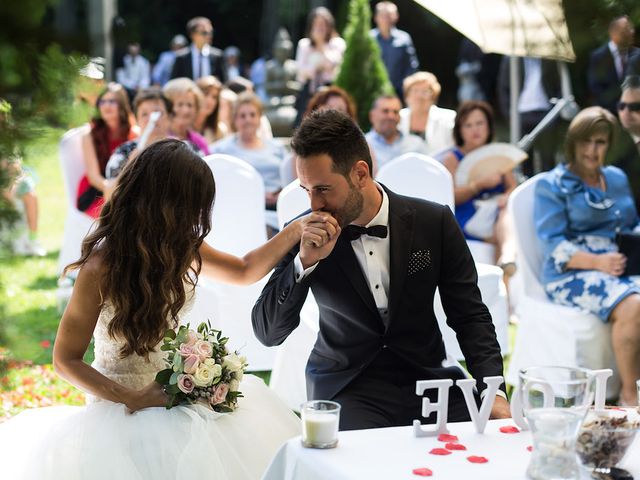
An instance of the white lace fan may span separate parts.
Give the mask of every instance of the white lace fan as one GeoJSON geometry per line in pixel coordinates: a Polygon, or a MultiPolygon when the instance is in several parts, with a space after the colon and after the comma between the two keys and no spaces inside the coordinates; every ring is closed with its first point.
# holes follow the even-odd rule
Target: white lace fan
{"type": "Polygon", "coordinates": [[[506,173],[528,158],[527,153],[520,149],[508,143],[493,143],[478,148],[466,155],[460,163],[455,176],[455,181],[456,185],[464,185],[483,176],[494,173],[506,173]]]}

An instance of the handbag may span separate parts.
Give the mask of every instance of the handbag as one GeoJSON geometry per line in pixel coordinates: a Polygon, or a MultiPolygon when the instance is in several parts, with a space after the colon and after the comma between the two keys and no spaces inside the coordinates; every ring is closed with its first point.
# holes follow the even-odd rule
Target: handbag
{"type": "Polygon", "coordinates": [[[491,238],[494,233],[494,227],[498,214],[498,195],[485,199],[474,200],[474,205],[476,209],[474,214],[466,223],[464,227],[464,231],[471,236],[485,240],[491,238]]]}
{"type": "Polygon", "coordinates": [[[617,233],[615,239],[617,245],[620,253],[624,254],[627,258],[626,268],[623,275],[626,276],[640,275],[640,233],[634,233],[630,232],[628,233],[617,233]]]}

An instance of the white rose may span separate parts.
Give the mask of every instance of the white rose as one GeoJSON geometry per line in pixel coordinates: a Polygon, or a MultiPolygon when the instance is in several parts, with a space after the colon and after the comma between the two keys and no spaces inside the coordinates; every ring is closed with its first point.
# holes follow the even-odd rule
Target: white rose
{"type": "Polygon", "coordinates": [[[223,358],[223,362],[222,366],[228,368],[230,372],[234,372],[242,370],[242,365],[243,363],[240,357],[238,357],[235,353],[231,353],[223,358]]]}
{"type": "Polygon", "coordinates": [[[215,360],[212,358],[207,358],[203,363],[210,368],[214,379],[218,378],[222,373],[222,366],[218,364],[216,364],[215,360]]]}
{"type": "Polygon", "coordinates": [[[213,374],[212,368],[205,364],[201,364],[193,376],[196,386],[201,387],[211,386],[215,377],[213,374]]]}

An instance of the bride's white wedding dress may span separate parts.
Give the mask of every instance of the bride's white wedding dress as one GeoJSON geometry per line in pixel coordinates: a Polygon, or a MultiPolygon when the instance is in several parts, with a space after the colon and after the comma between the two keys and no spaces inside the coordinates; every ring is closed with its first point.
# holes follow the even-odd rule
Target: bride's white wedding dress
{"type": "MultiPolygon", "coordinates": [[[[201,405],[181,406],[170,409],[150,408],[130,414],[124,405],[89,397],[86,407],[48,407],[26,411],[0,426],[0,453],[1,477],[9,479],[58,479],[71,480],[102,479],[197,479],[238,480],[259,478],[282,443],[299,433],[299,420],[265,385],[261,379],[246,374],[240,388],[245,397],[239,400],[237,411],[229,414],[218,414],[201,405]]],[[[95,331],[95,360],[93,366],[106,376],[123,385],[138,389],[150,384],[159,370],[164,369],[163,353],[159,349],[147,360],[136,355],[119,358],[121,343],[108,337],[107,326],[114,312],[107,305],[101,312],[95,331]]]]}

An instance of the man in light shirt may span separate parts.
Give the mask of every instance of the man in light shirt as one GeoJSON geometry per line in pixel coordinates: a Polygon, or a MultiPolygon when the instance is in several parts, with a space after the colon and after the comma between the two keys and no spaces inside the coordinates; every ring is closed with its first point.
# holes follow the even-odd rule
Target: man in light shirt
{"type": "Polygon", "coordinates": [[[404,134],[399,130],[401,103],[395,95],[384,95],[376,99],[369,114],[372,128],[366,135],[366,139],[374,153],[378,168],[405,153],[413,152],[427,154],[427,146],[424,140],[416,135],[410,134],[404,134]]]}
{"type": "Polygon", "coordinates": [[[608,29],[609,41],[591,53],[587,74],[589,90],[594,104],[606,108],[617,116],[616,104],[621,94],[620,86],[628,72],[629,63],[633,61],[635,56],[640,54],[640,49],[633,47],[635,30],[628,16],[624,15],[616,18],[611,21],[608,29]]]}
{"type": "MultiPolygon", "coordinates": [[[[305,226],[300,243],[278,265],[253,309],[252,322],[256,337],[267,346],[280,345],[300,323],[300,311],[311,288],[319,308],[319,333],[306,368],[308,399],[332,399],[343,406],[339,425],[342,430],[408,425],[421,417],[422,397],[415,395],[416,380],[463,377],[462,370],[448,362],[441,334],[433,308],[435,289],[439,289],[448,324],[455,330],[469,370],[477,382],[480,399],[487,390],[482,378],[502,374],[502,359],[490,314],[480,298],[474,261],[453,215],[447,206],[395,194],[373,180],[371,155],[363,134],[349,117],[334,110],[314,111],[303,122],[291,141],[301,187],[309,194],[312,210],[330,213],[342,227],[339,235],[329,236],[327,226],[321,222],[305,226]]],[[[469,415],[460,390],[454,387],[449,392],[449,420],[468,421],[469,415]]],[[[492,414],[494,418],[507,418],[510,414],[503,387],[494,400],[492,414]]],[[[436,402],[437,391],[427,389],[426,396],[436,402]]]]}

